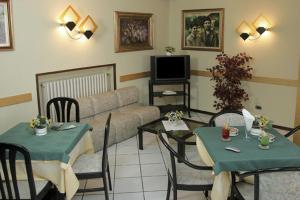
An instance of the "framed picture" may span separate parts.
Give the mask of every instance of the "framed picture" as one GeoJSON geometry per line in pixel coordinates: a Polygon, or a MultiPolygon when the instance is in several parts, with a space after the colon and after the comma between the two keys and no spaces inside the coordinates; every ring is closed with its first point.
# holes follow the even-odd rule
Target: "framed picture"
{"type": "Polygon", "coordinates": [[[115,52],[122,52],[133,51],[153,49],[152,40],[153,40],[152,16],[152,14],[146,13],[140,13],[122,12],[116,11],[115,14],[115,52]]]}
{"type": "Polygon", "coordinates": [[[0,0],[0,50],[13,49],[12,32],[11,12],[11,0],[0,0]]]}
{"type": "Polygon", "coordinates": [[[220,8],[216,9],[209,9],[187,10],[182,10],[182,37],[181,41],[182,45],[182,49],[192,50],[215,51],[223,51],[224,35],[224,8],[220,8]]]}

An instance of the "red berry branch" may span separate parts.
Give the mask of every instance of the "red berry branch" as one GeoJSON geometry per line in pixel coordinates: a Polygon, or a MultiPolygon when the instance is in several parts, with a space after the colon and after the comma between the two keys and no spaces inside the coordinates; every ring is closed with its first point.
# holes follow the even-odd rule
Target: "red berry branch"
{"type": "Polygon", "coordinates": [[[230,57],[226,54],[222,53],[215,58],[219,61],[217,65],[207,69],[211,72],[212,76],[211,80],[215,82],[213,95],[218,99],[214,101],[214,106],[217,110],[222,109],[222,110],[226,109],[239,110],[243,107],[242,102],[249,100],[248,94],[246,92],[241,86],[241,80],[248,80],[252,78],[252,68],[248,64],[252,58],[245,53],[240,53],[235,56],[230,57]]]}

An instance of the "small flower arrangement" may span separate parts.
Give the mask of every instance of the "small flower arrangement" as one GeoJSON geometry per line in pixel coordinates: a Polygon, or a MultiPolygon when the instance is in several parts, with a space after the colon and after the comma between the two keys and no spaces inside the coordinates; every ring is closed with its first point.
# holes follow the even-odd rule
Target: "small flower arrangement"
{"type": "Polygon", "coordinates": [[[269,120],[266,116],[260,115],[255,115],[255,121],[253,122],[253,126],[257,128],[262,128],[262,129],[266,128],[270,128],[272,125],[272,121],[269,120]]]}
{"type": "Polygon", "coordinates": [[[170,122],[174,122],[175,121],[181,120],[183,116],[184,115],[182,111],[176,111],[178,110],[169,112],[165,115],[168,119],[170,122]]]}
{"type": "Polygon", "coordinates": [[[165,49],[166,52],[168,52],[172,54],[174,51],[175,53],[175,48],[171,46],[166,46],[165,49]]]}
{"type": "Polygon", "coordinates": [[[41,129],[46,127],[50,125],[50,120],[45,116],[38,115],[37,117],[31,120],[30,125],[32,128],[36,128],[41,129]]]}

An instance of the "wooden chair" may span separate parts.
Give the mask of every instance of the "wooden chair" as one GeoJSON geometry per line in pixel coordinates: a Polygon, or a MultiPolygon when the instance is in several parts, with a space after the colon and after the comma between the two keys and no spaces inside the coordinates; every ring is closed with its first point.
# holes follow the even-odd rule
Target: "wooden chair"
{"type": "Polygon", "coordinates": [[[209,126],[221,127],[224,126],[225,123],[229,123],[230,126],[244,126],[245,124],[244,119],[242,113],[242,112],[234,110],[226,110],[218,113],[213,116],[212,117],[209,122],[209,126]]]}
{"type": "Polygon", "coordinates": [[[295,200],[299,199],[300,193],[300,168],[275,168],[277,169],[262,170],[251,172],[246,172],[242,173],[232,172],[232,182],[231,195],[230,200],[259,200],[259,199],[263,200],[267,199],[278,200],[288,199],[291,200],[295,200]],[[241,179],[250,176],[254,176],[254,185],[242,181],[236,182],[236,175],[241,179]]]}
{"type": "Polygon", "coordinates": [[[19,145],[13,144],[4,143],[0,143],[0,158],[1,160],[0,167],[3,171],[3,173],[0,173],[0,183],[1,199],[5,200],[8,199],[24,199],[39,200],[43,198],[48,192],[52,188],[52,184],[48,181],[43,180],[39,181],[35,181],[33,175],[30,155],[28,151],[25,147],[19,145]],[[17,180],[16,161],[19,158],[24,160],[24,164],[25,170],[27,176],[27,180],[17,180]]]}
{"type": "Polygon", "coordinates": [[[204,191],[205,196],[208,197],[208,191],[212,190],[213,178],[212,171],[212,167],[206,166],[201,162],[199,157],[199,163],[202,165],[196,165],[188,161],[184,158],[179,155],[171,146],[168,138],[166,133],[162,133],[162,131],[159,131],[158,134],[159,139],[163,157],[168,170],[168,186],[167,195],[166,199],[169,200],[170,196],[171,185],[173,188],[173,200],[177,200],[177,190],[196,191],[204,191]],[[175,157],[179,158],[183,163],[176,163],[175,157]]]}
{"type": "Polygon", "coordinates": [[[102,178],[104,187],[95,188],[81,189],[80,189],[76,192],[83,192],[104,191],[105,193],[105,199],[108,200],[109,198],[108,193],[107,180],[107,176],[108,174],[109,188],[111,191],[112,189],[111,180],[109,166],[107,150],[108,146],[109,133],[110,127],[111,113],[110,113],[107,120],[105,128],[104,141],[103,150],[98,152],[94,154],[84,154],[79,157],[76,161],[72,167],[78,179],[91,179],[102,178]]]}
{"type": "Polygon", "coordinates": [[[56,121],[59,122],[70,122],[71,118],[71,110],[73,103],[75,106],[75,118],[76,122],[80,122],[79,104],[78,103],[75,99],[67,97],[57,97],[48,101],[47,106],[46,104],[47,116],[48,119],[51,118],[51,109],[52,104],[54,105],[56,116],[56,121]]]}

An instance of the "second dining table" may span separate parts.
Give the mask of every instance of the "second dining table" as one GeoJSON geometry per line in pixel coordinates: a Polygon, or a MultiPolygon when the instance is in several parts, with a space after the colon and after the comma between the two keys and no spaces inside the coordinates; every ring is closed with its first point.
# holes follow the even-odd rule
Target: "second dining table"
{"type": "MultiPolygon", "coordinates": [[[[75,174],[72,169],[72,165],[79,156],[84,153],[90,153],[94,152],[92,140],[89,131],[91,127],[87,124],[75,123],[69,123],[63,124],[67,127],[70,127],[70,125],[74,125],[72,129],[63,129],[56,131],[57,130],[48,129],[48,133],[43,136],[36,136],[33,129],[29,125],[29,123],[19,123],[19,124],[0,135],[0,142],[18,144],[27,148],[30,153],[32,164],[33,175],[36,180],[40,179],[49,180],[55,185],[61,194],[66,194],[66,199],[72,199],[79,186],[79,182],[75,174]]],[[[26,179],[26,174],[23,161],[19,160],[17,163],[17,171],[18,179],[26,179]]]]}
{"type": "Polygon", "coordinates": [[[246,127],[238,127],[239,133],[236,137],[231,137],[231,141],[228,142],[221,140],[222,127],[200,127],[193,130],[196,135],[197,148],[201,158],[208,166],[212,166],[215,177],[211,195],[211,200],[226,200],[230,192],[231,181],[230,172],[235,171],[252,171],[264,169],[287,167],[300,167],[300,148],[279,133],[274,129],[270,129],[267,131],[275,136],[275,141],[270,144],[270,149],[266,150],[261,149],[257,146],[259,145],[258,136],[251,136],[246,140],[244,133],[246,127]],[[228,146],[235,147],[240,149],[240,153],[224,150],[228,146]]]}

